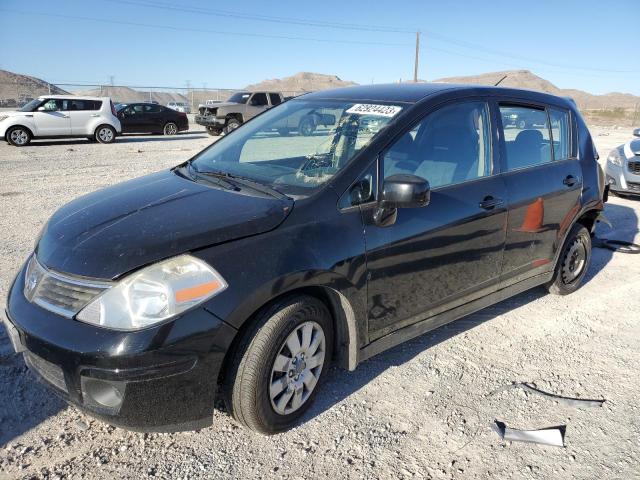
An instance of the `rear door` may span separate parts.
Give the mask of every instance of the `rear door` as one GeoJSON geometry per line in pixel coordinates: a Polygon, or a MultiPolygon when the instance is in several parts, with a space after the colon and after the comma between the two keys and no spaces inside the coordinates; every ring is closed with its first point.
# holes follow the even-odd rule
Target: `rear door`
{"type": "Polygon", "coordinates": [[[555,255],[573,218],[579,210],[582,185],[581,169],[576,157],[572,139],[571,116],[568,110],[540,105],[507,102],[494,105],[499,111],[498,119],[515,118],[519,120],[509,125],[500,124],[502,167],[507,188],[509,214],[502,280],[509,284],[552,269],[555,255]]]}
{"type": "Polygon", "coordinates": [[[34,122],[37,131],[36,136],[66,136],[71,135],[71,122],[68,112],[64,111],[68,100],[56,99],[48,99],[39,107],[33,113],[34,122]]]}
{"type": "MultiPolygon", "coordinates": [[[[144,117],[147,127],[146,131],[151,132],[163,132],[164,123],[169,120],[166,119],[167,115],[164,114],[162,109],[159,105],[153,104],[145,104],[144,107],[144,117]]],[[[172,110],[171,113],[175,114],[172,110]]]]}
{"type": "Polygon", "coordinates": [[[102,103],[101,101],[85,100],[70,99],[66,101],[66,110],[70,118],[72,134],[75,135],[85,135],[89,134],[88,130],[88,126],[92,119],[100,117],[100,110],[102,103]]]}
{"type": "Polygon", "coordinates": [[[426,207],[398,209],[395,223],[389,226],[378,226],[373,218],[374,209],[364,211],[368,274],[368,302],[370,338],[374,339],[401,328],[480,297],[496,290],[500,275],[507,217],[506,208],[506,188],[495,168],[497,136],[491,125],[488,102],[484,98],[454,102],[435,110],[397,140],[382,156],[381,174],[383,179],[395,174],[413,174],[427,179],[431,186],[431,201],[426,207]]]}

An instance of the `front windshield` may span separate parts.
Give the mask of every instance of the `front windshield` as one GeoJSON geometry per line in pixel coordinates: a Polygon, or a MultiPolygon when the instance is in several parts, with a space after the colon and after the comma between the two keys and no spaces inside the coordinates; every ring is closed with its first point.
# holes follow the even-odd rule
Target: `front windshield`
{"type": "Polygon", "coordinates": [[[37,106],[41,104],[43,100],[41,99],[33,99],[23,106],[19,111],[24,112],[30,112],[34,110],[37,106]]]}
{"type": "Polygon", "coordinates": [[[220,172],[257,181],[290,196],[306,196],[333,177],[389,123],[403,108],[397,105],[349,102],[342,100],[305,100],[301,99],[287,102],[271,109],[214,144],[195,158],[192,164],[197,172],[220,172]]]}
{"type": "Polygon", "coordinates": [[[226,101],[228,102],[246,104],[251,94],[248,92],[238,92],[234,94],[226,101]]]}

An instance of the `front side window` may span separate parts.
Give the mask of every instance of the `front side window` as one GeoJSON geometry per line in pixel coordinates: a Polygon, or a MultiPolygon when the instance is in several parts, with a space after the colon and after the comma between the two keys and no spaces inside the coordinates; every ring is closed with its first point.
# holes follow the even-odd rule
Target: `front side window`
{"type": "Polygon", "coordinates": [[[371,140],[383,130],[404,107],[398,105],[364,104],[342,100],[291,100],[271,109],[217,142],[197,156],[192,165],[200,172],[222,172],[240,177],[245,177],[264,184],[291,196],[305,196],[329,180],[348,164],[356,154],[369,144],[371,140]],[[318,128],[308,135],[297,133],[284,136],[277,132],[284,125],[297,123],[319,109],[332,112],[335,123],[318,128]]]}
{"type": "Polygon", "coordinates": [[[432,188],[436,188],[480,178],[491,174],[491,151],[489,115],[488,105],[480,100],[449,105],[429,114],[417,125],[412,130],[407,132],[387,150],[383,156],[383,169],[385,178],[397,174],[412,174],[426,179],[432,188]]]}
{"type": "Polygon", "coordinates": [[[49,99],[37,109],[39,110],[48,112],[51,111],[57,111],[62,110],[62,101],[57,99],[49,99]]]}
{"type": "Polygon", "coordinates": [[[246,104],[251,94],[247,92],[238,92],[234,94],[226,101],[228,102],[235,103],[246,104]]]}
{"type": "Polygon", "coordinates": [[[504,138],[506,149],[506,169],[511,171],[546,163],[552,161],[551,141],[550,139],[548,117],[545,109],[520,106],[500,105],[500,112],[502,119],[504,138]]]}
{"type": "Polygon", "coordinates": [[[551,108],[549,110],[549,114],[551,126],[551,132],[553,143],[554,160],[561,160],[570,158],[571,152],[570,120],[568,111],[551,108]]]}

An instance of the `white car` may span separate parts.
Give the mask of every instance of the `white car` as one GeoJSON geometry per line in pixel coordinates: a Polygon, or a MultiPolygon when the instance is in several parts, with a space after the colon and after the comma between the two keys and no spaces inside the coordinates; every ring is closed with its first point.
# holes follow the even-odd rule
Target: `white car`
{"type": "Polygon", "coordinates": [[[633,132],[635,138],[620,146],[611,151],[607,159],[605,168],[606,182],[609,186],[610,191],[619,195],[633,195],[635,196],[640,194],[640,137],[640,128],[636,128],[633,132]]]}
{"type": "Polygon", "coordinates": [[[167,102],[167,107],[173,110],[180,112],[189,114],[190,112],[191,114],[190,107],[187,103],[183,102],[169,102],[168,104],[167,102]]]}
{"type": "Polygon", "coordinates": [[[109,97],[90,97],[67,95],[45,95],[32,100],[17,111],[0,112],[0,138],[4,138],[9,144],[16,146],[26,146],[32,139],[47,138],[84,137],[103,143],[112,143],[121,131],[121,123],[117,117],[114,105],[109,97]]]}

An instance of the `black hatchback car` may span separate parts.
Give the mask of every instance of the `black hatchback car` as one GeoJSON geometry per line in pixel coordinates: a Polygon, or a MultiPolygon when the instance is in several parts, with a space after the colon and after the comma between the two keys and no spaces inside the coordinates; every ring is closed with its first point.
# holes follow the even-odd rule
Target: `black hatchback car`
{"type": "Polygon", "coordinates": [[[117,109],[117,114],[122,126],[122,133],[158,133],[166,135],[174,135],[181,131],[185,131],[189,129],[188,117],[186,113],[176,111],[154,103],[132,103],[123,105],[117,109]]]}
{"type": "Polygon", "coordinates": [[[62,397],[107,422],[139,430],[172,430],[198,428],[211,423],[214,399],[219,386],[229,411],[239,422],[256,431],[271,433],[290,428],[311,405],[332,360],[351,371],[367,358],[446,323],[535,286],[546,285],[552,293],[567,294],[579,288],[592,258],[590,234],[603,207],[604,183],[587,127],[572,101],[545,94],[503,88],[428,84],[352,87],[303,95],[265,112],[179,166],[89,194],[61,207],[44,226],[34,252],[17,275],[8,297],[7,330],[32,371],[62,397]],[[337,122],[308,136],[279,136],[272,127],[288,117],[321,108],[333,111],[337,122]],[[503,127],[501,118],[513,114],[531,117],[535,128],[503,127]]]}

